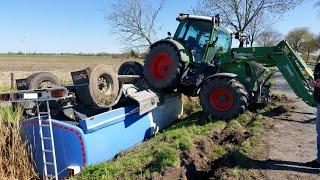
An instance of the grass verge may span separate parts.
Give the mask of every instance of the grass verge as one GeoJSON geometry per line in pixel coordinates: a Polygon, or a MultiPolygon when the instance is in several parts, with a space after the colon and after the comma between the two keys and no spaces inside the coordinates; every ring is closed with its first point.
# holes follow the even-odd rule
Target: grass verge
{"type": "Polygon", "coordinates": [[[29,157],[28,150],[25,143],[20,135],[20,131],[21,127],[20,121],[22,118],[22,111],[18,109],[14,110],[12,106],[7,106],[3,107],[0,107],[0,166],[0,179],[37,179],[37,176],[34,170],[33,166],[29,157]]]}

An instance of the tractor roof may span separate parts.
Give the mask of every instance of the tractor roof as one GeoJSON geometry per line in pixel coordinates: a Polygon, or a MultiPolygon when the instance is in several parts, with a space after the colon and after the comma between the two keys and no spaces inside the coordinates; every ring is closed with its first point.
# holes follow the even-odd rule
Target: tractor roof
{"type": "Polygon", "coordinates": [[[201,20],[208,21],[213,23],[218,24],[217,29],[224,31],[225,33],[229,33],[232,34],[233,32],[233,31],[227,28],[226,28],[219,26],[220,22],[220,19],[218,15],[214,16],[215,17],[205,16],[192,15],[188,14],[180,13],[178,17],[177,18],[178,21],[181,21],[187,19],[201,20]]]}
{"type": "Polygon", "coordinates": [[[193,19],[204,20],[212,22],[213,21],[213,17],[205,16],[192,15],[180,13],[178,17],[177,18],[178,22],[179,21],[187,19],[193,19]]]}

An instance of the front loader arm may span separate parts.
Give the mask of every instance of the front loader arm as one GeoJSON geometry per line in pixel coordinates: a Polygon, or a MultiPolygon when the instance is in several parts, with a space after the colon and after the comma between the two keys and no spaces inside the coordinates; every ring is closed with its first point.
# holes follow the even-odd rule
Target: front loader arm
{"type": "Polygon", "coordinates": [[[291,87],[297,96],[309,105],[312,106],[316,106],[315,100],[313,96],[313,88],[309,85],[308,80],[312,80],[314,78],[311,69],[307,65],[303,59],[296,53],[286,41],[281,41],[277,46],[271,47],[266,47],[244,48],[237,48],[233,50],[234,59],[237,59],[238,56],[242,56],[246,57],[248,61],[253,61],[261,64],[265,66],[271,67],[273,66],[277,67],[291,87]]]}

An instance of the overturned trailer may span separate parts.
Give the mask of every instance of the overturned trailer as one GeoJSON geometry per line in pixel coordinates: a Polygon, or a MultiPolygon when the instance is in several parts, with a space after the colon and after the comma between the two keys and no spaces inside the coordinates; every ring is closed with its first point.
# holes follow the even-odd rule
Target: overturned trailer
{"type": "MultiPolygon", "coordinates": [[[[60,88],[34,90],[18,91],[14,93],[5,93],[0,95],[2,101],[23,102],[22,106],[30,107],[33,102],[33,113],[28,112],[28,118],[22,121],[22,129],[24,138],[30,146],[38,174],[45,179],[55,178],[61,179],[79,173],[83,167],[101,162],[110,160],[119,153],[129,149],[167,127],[175,121],[182,112],[182,104],[180,94],[174,93],[168,94],[150,90],[148,87],[139,85],[140,78],[137,76],[129,76],[123,75],[117,76],[119,80],[119,90],[118,94],[105,108],[100,107],[93,108],[82,103],[90,92],[90,74],[83,71],[73,72],[74,86],[60,89],[60,93],[55,92],[60,88]],[[76,107],[73,99],[77,99],[78,104],[76,107]],[[58,111],[50,110],[59,106],[58,111]],[[94,108],[97,112],[92,112],[94,108]]],[[[108,89],[108,93],[112,92],[112,89],[108,89]]]]}

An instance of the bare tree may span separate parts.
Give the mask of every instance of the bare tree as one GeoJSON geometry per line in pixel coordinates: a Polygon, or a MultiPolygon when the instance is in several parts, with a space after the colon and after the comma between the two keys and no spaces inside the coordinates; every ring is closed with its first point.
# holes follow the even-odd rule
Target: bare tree
{"type": "Polygon", "coordinates": [[[160,27],[157,24],[157,19],[160,12],[164,6],[165,0],[119,0],[113,4],[111,9],[109,13],[108,12],[106,18],[114,29],[115,33],[116,33],[121,37],[121,41],[129,48],[145,48],[151,45],[154,41],[155,36],[160,27]]]}
{"type": "Polygon", "coordinates": [[[259,45],[266,46],[274,46],[279,43],[282,39],[283,35],[277,31],[272,28],[268,29],[267,29],[262,32],[257,40],[257,42],[259,45]]]}
{"type": "Polygon", "coordinates": [[[287,34],[286,39],[290,45],[291,45],[294,50],[299,52],[303,52],[305,43],[309,40],[312,35],[308,28],[304,27],[299,27],[301,28],[296,28],[291,31],[287,34]]]}
{"type": "MultiPolygon", "coordinates": [[[[287,11],[292,9],[298,5],[302,0],[199,0],[193,12],[205,15],[220,14],[222,18],[223,23],[224,23],[230,27],[236,32],[244,33],[247,29],[250,24],[254,19],[258,17],[259,13],[263,12],[264,13],[271,17],[280,16],[287,11]]],[[[243,47],[244,43],[244,39],[239,39],[240,47],[243,47]]]]}
{"type": "Polygon", "coordinates": [[[311,52],[312,53],[313,53],[319,49],[319,45],[317,41],[316,36],[313,35],[313,36],[308,37],[307,41],[305,43],[303,48],[304,50],[307,54],[307,61],[309,60],[311,52]]]}
{"type": "Polygon", "coordinates": [[[253,46],[253,45],[260,37],[264,31],[265,31],[272,26],[271,23],[273,22],[265,20],[267,19],[263,13],[260,13],[249,25],[245,33],[247,37],[248,42],[252,48],[253,46]]]}

